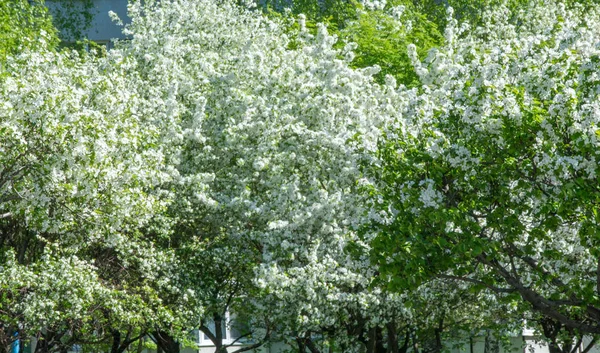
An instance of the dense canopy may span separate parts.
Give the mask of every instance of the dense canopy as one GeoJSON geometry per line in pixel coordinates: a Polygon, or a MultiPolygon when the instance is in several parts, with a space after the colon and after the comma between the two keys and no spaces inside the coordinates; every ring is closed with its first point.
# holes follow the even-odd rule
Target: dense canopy
{"type": "Polygon", "coordinates": [[[434,2],[348,2],[248,3],[206,0],[134,1],[129,4],[130,23],[123,28],[129,38],[102,55],[56,48],[55,31],[39,5],[12,1],[0,4],[0,15],[29,30],[21,39],[6,31],[0,46],[0,347],[6,352],[14,341],[36,342],[36,352],[62,352],[76,345],[86,351],[120,353],[150,347],[174,353],[190,342],[189,331],[198,330],[213,343],[216,352],[243,351],[278,343],[295,352],[439,352],[453,345],[484,337],[487,346],[526,327],[536,329],[554,352],[569,353],[600,334],[600,281],[597,222],[598,82],[600,7],[592,3],[548,1],[450,2],[457,9],[434,2]]]}

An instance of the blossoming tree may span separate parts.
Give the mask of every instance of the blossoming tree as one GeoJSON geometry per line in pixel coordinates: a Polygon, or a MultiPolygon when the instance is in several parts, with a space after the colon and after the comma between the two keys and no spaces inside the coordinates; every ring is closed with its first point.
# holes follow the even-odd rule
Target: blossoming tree
{"type": "Polygon", "coordinates": [[[598,293],[600,285],[597,237],[598,99],[598,44],[599,10],[597,6],[534,1],[527,9],[512,14],[505,6],[486,14],[482,26],[467,33],[453,22],[447,27],[445,47],[432,51],[424,63],[418,60],[412,47],[415,68],[423,83],[422,89],[412,91],[411,103],[397,121],[388,129],[380,150],[382,168],[373,168],[373,191],[381,202],[375,204],[387,217],[378,223],[374,254],[382,271],[390,275],[391,286],[398,288],[413,285],[432,276],[470,283],[476,289],[496,293],[502,300],[524,309],[530,325],[536,325],[549,341],[551,351],[568,351],[576,345],[573,337],[600,334],[598,293]]]}
{"type": "MultiPolygon", "coordinates": [[[[319,345],[335,345],[346,351],[359,349],[361,341],[373,351],[378,341],[371,333],[381,333],[386,324],[406,318],[401,296],[370,288],[375,272],[368,259],[368,244],[358,237],[357,230],[368,211],[357,186],[361,175],[360,162],[374,151],[382,123],[398,116],[394,104],[402,104],[392,77],[384,87],[374,83],[372,76],[378,69],[352,70],[347,63],[352,60],[351,45],[342,51],[333,49],[335,39],[322,26],[316,35],[309,34],[301,24],[299,33],[288,34],[280,23],[229,3],[182,1],[137,3],[131,6],[132,24],[126,28],[133,38],[118,49],[135,61],[128,76],[146,102],[140,113],[157,118],[159,124],[172,121],[177,123],[161,128],[167,142],[175,147],[168,159],[173,169],[173,181],[164,187],[174,201],[167,214],[175,229],[168,241],[186,261],[189,271],[199,278],[195,292],[203,298],[207,311],[195,324],[222,350],[226,346],[215,332],[210,332],[207,322],[223,320],[226,309],[240,313],[251,308],[252,314],[277,324],[278,334],[305,349],[320,351],[319,345]],[[358,245],[352,258],[346,247],[355,241],[358,245]],[[299,36],[292,47],[290,36],[299,36]],[[245,264],[233,269],[229,264],[245,264]],[[316,343],[317,336],[327,338],[316,343]]],[[[270,328],[263,326],[251,335],[261,342],[270,328]]]]}
{"type": "Polygon", "coordinates": [[[336,39],[322,24],[314,34],[307,30],[302,16],[296,32],[247,8],[225,1],[193,0],[149,1],[130,4],[131,24],[124,28],[131,37],[101,58],[43,49],[7,58],[0,80],[0,279],[2,340],[9,341],[14,333],[39,337],[38,351],[51,352],[82,342],[120,353],[141,336],[149,333],[166,353],[178,352],[188,329],[199,328],[215,345],[218,353],[228,350],[221,324],[234,315],[255,317],[245,334],[253,340],[239,352],[260,346],[276,335],[302,352],[343,351],[406,352],[409,345],[429,341],[432,352],[440,352],[447,326],[486,327],[495,312],[480,313],[478,305],[497,305],[512,318],[522,316],[525,301],[535,309],[529,319],[538,320],[549,333],[597,333],[595,206],[596,87],[595,74],[598,10],[579,7],[567,8],[556,5],[530,14],[517,13],[513,24],[502,24],[503,12],[492,12],[484,27],[462,34],[450,20],[445,45],[420,63],[414,47],[409,53],[422,86],[409,90],[388,75],[380,85],[373,80],[378,68],[352,69],[353,44],[335,50],[336,39]],[[476,292],[472,288],[492,290],[503,300],[476,292]],[[386,291],[388,285],[416,290],[397,293],[386,291]],[[363,227],[373,219],[376,228],[363,227]]]}
{"type": "Polygon", "coordinates": [[[53,52],[42,36],[36,51],[22,49],[4,61],[0,78],[0,215],[2,286],[2,341],[31,336],[39,337],[38,351],[50,351],[88,338],[74,337],[83,334],[99,340],[97,326],[109,319],[114,330],[125,329],[134,322],[152,317],[150,307],[159,306],[146,289],[154,271],[164,258],[138,240],[136,233],[162,206],[157,197],[147,191],[164,178],[162,152],[154,147],[159,137],[154,126],[136,113],[136,98],[127,87],[123,68],[126,64],[118,55],[103,59],[83,58],[72,52],[53,52]],[[117,267],[129,274],[138,273],[129,277],[106,269],[117,267]],[[141,297],[148,302],[140,307],[141,297]],[[99,307],[106,314],[98,316],[99,307]]]}

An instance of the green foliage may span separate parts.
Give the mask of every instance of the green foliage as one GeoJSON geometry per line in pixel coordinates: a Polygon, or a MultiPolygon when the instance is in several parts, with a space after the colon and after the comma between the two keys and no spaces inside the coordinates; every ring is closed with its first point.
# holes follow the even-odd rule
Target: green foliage
{"type": "Polygon", "coordinates": [[[418,78],[413,68],[406,49],[409,44],[415,44],[418,48],[419,57],[425,57],[428,51],[432,48],[439,45],[443,42],[443,38],[435,24],[430,21],[413,7],[409,5],[408,7],[401,6],[393,7],[388,10],[361,11],[357,19],[350,22],[348,26],[341,31],[341,36],[344,42],[353,42],[357,44],[356,54],[352,66],[360,68],[377,65],[382,69],[375,77],[378,82],[383,83],[386,75],[391,75],[400,83],[410,86],[418,85],[418,78]]]}
{"type": "MultiPolygon", "coordinates": [[[[370,192],[374,197],[373,205],[383,216],[375,220],[378,236],[371,244],[373,257],[389,280],[390,288],[401,291],[417,288],[433,278],[453,279],[480,294],[492,294],[533,322],[552,318],[549,331],[564,330],[566,336],[600,333],[595,316],[599,306],[597,279],[587,274],[598,272],[597,201],[600,197],[597,186],[598,116],[587,109],[598,100],[598,55],[594,47],[600,25],[600,8],[542,1],[529,4],[528,12],[501,6],[487,15],[485,26],[471,32],[463,32],[452,19],[447,25],[447,44],[421,62],[414,61],[424,88],[415,92],[401,120],[391,124],[379,147],[379,161],[374,169],[370,192]]],[[[553,338],[544,332],[549,342],[553,338]]]]}
{"type": "Polygon", "coordinates": [[[68,49],[76,51],[81,55],[79,56],[85,57],[89,53],[96,57],[106,57],[107,53],[107,49],[105,45],[97,43],[91,40],[84,39],[82,40],[78,40],[75,42],[70,43],[66,42],[61,42],[59,47],[62,49],[68,49]]]}
{"type": "MultiPolygon", "coordinates": [[[[286,11],[283,3],[266,2],[265,12],[271,17],[287,20],[294,19],[301,13],[305,16],[305,25],[309,32],[315,34],[317,30],[317,23],[321,22],[327,25],[328,32],[338,37],[338,49],[349,43],[355,43],[354,58],[350,65],[354,68],[364,68],[378,65],[381,70],[374,77],[377,82],[384,83],[386,75],[391,75],[400,83],[410,86],[418,85],[418,80],[406,51],[408,44],[417,44],[419,57],[424,58],[430,49],[443,44],[443,38],[437,24],[432,22],[411,3],[407,1],[390,2],[381,9],[367,9],[362,3],[355,1],[332,1],[326,4],[316,1],[303,1],[287,4],[289,7],[286,11]]],[[[297,21],[288,21],[288,27],[290,32],[298,31],[297,21]]],[[[292,40],[292,47],[297,44],[292,40]]]]}
{"type": "Polygon", "coordinates": [[[4,0],[0,2],[0,63],[3,62],[8,55],[14,55],[26,49],[35,49],[41,46],[55,46],[58,42],[55,30],[46,9],[41,1],[35,1],[31,4],[26,0],[4,0]]]}
{"type": "MultiPolygon", "coordinates": [[[[516,14],[520,11],[525,11],[532,1],[529,0],[411,0],[417,10],[438,26],[438,28],[442,33],[447,24],[446,8],[452,7],[454,11],[454,18],[460,23],[467,22],[473,29],[486,23],[486,17],[490,10],[504,5],[508,10],[506,19],[504,20],[508,22],[516,19],[516,14]]],[[[564,0],[563,3],[568,6],[575,4],[585,4],[590,6],[598,1],[596,0],[564,0]]]]}
{"type": "Polygon", "coordinates": [[[474,26],[480,25],[485,11],[486,10],[504,3],[508,3],[510,8],[514,8],[519,4],[527,3],[529,0],[510,0],[506,1],[502,0],[413,0],[413,3],[417,10],[424,14],[429,20],[436,24],[441,31],[446,27],[447,21],[446,10],[448,6],[454,8],[455,18],[460,22],[467,22],[474,26]]]}

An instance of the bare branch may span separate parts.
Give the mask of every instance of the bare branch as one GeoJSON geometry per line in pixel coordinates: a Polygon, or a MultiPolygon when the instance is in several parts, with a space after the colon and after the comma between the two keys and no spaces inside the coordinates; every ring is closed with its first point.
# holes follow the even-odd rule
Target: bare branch
{"type": "MultiPolygon", "coordinates": [[[[248,346],[240,348],[237,350],[232,353],[239,353],[255,349],[260,347],[269,341],[271,333],[271,329],[269,325],[267,325],[267,330],[264,337],[260,340],[260,341],[248,346]]],[[[228,347],[234,344],[240,339],[246,336],[250,335],[250,332],[249,334],[240,336],[229,345],[228,346],[228,347]]]]}

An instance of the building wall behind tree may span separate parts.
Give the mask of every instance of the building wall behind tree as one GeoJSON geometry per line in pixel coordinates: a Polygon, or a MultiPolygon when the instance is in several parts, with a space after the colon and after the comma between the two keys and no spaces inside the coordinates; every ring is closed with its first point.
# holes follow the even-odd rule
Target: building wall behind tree
{"type": "Polygon", "coordinates": [[[109,16],[109,11],[114,11],[125,24],[131,21],[127,15],[127,0],[48,0],[45,2],[53,18],[54,25],[59,29],[61,39],[66,42],[75,42],[79,40],[86,39],[100,43],[107,43],[114,39],[124,39],[125,37],[122,33],[122,27],[115,23],[109,16]]]}

